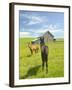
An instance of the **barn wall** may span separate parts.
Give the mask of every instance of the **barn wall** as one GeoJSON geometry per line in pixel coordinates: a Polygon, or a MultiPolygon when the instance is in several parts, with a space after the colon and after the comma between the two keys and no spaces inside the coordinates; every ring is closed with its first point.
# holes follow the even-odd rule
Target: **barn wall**
{"type": "Polygon", "coordinates": [[[44,36],[44,41],[46,42],[53,41],[54,37],[48,33],[45,33],[44,36]]]}

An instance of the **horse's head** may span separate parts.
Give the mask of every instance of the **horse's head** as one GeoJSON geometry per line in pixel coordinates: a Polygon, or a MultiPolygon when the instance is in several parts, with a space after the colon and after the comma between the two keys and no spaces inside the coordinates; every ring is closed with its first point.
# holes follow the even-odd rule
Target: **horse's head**
{"type": "Polygon", "coordinates": [[[27,46],[30,47],[31,45],[30,41],[29,43],[28,41],[27,46]]]}
{"type": "Polygon", "coordinates": [[[44,38],[45,37],[40,37],[40,45],[45,45],[44,38]]]}

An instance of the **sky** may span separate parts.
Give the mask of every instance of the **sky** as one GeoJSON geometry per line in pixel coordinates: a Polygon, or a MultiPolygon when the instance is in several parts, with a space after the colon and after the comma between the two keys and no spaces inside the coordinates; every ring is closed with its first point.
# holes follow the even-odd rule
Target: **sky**
{"type": "Polygon", "coordinates": [[[63,38],[64,36],[64,13],[62,12],[51,12],[37,11],[30,11],[20,10],[19,13],[19,23],[20,37],[37,37],[42,36],[45,32],[49,31],[53,34],[55,38],[63,38]]]}

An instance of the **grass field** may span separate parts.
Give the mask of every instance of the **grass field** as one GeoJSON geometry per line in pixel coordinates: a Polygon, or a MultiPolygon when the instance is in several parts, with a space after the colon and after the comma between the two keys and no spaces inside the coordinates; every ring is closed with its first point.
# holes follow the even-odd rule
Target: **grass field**
{"type": "Polygon", "coordinates": [[[43,73],[42,69],[42,65],[41,58],[40,49],[38,53],[33,55],[34,56],[30,56],[30,51],[28,47],[27,46],[27,42],[31,42],[30,41],[34,39],[32,38],[28,39],[30,38],[20,38],[20,53],[19,68],[19,77],[20,79],[24,79],[39,78],[49,78],[53,77],[51,78],[58,77],[63,77],[64,75],[64,41],[62,40],[63,41],[59,40],[60,41],[46,43],[47,46],[48,44],[49,50],[48,65],[48,74],[46,74],[45,69],[43,73]]]}

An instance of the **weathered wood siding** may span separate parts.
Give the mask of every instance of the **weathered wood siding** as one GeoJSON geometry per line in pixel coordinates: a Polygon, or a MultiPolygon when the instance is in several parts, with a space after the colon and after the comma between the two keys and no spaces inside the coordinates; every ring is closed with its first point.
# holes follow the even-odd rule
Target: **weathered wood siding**
{"type": "Polygon", "coordinates": [[[54,36],[47,32],[48,33],[46,33],[43,35],[45,43],[46,42],[53,41],[54,40],[54,36]]]}

